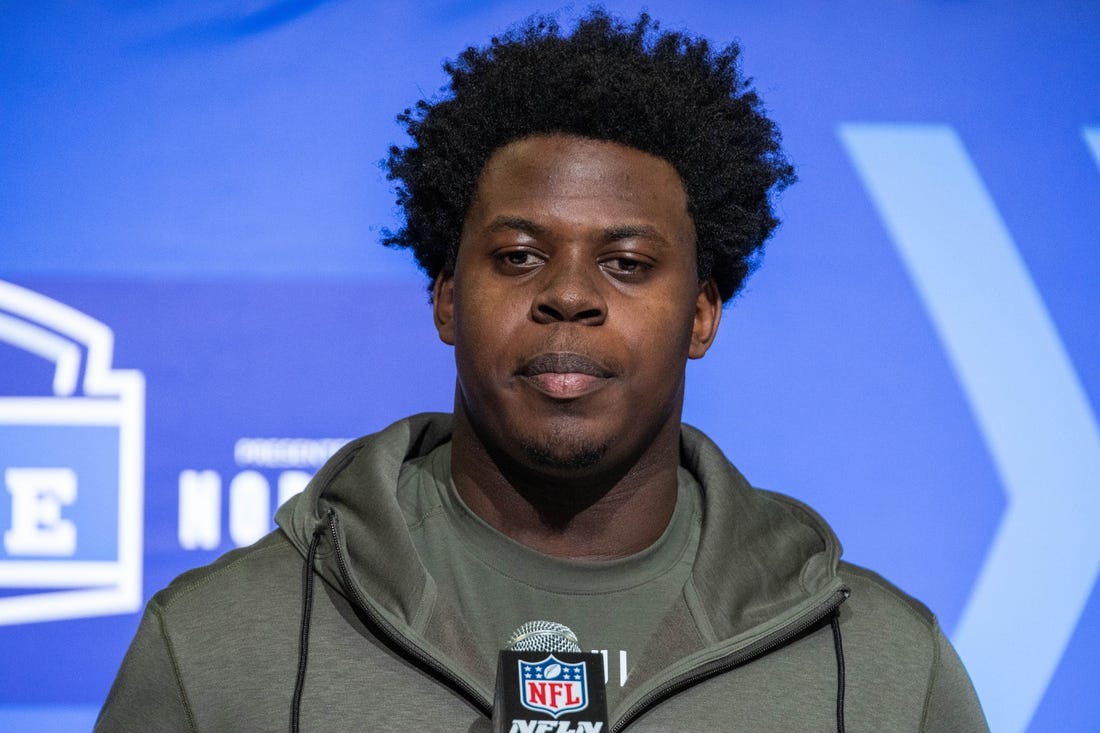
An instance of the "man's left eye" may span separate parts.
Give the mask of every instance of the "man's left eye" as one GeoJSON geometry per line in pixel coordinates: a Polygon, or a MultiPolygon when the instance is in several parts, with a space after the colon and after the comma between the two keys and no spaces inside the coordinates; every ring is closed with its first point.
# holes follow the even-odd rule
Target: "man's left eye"
{"type": "Polygon", "coordinates": [[[604,260],[601,264],[604,268],[614,273],[621,274],[638,274],[650,270],[652,265],[635,258],[619,257],[604,260]]]}

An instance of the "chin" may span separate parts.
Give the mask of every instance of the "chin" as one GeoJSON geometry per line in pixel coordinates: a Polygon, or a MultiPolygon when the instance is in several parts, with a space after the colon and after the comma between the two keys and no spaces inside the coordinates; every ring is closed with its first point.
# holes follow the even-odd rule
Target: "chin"
{"type": "Polygon", "coordinates": [[[534,468],[549,469],[554,472],[570,473],[592,468],[600,464],[608,452],[610,445],[606,435],[593,435],[584,430],[585,426],[572,421],[549,426],[549,430],[535,432],[517,436],[524,457],[530,466],[534,468]]]}
{"type": "Polygon", "coordinates": [[[570,471],[582,470],[593,467],[599,464],[608,450],[607,444],[595,444],[567,446],[557,442],[550,444],[524,442],[522,446],[524,454],[530,463],[539,467],[570,471]]]}

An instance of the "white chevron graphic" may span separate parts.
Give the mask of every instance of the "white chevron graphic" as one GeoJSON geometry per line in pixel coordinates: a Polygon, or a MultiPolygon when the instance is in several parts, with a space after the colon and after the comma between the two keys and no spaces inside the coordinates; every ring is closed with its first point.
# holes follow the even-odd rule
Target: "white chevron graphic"
{"type": "MultiPolygon", "coordinates": [[[[838,132],[909,273],[962,386],[1007,494],[1007,508],[953,638],[977,688],[993,731],[1024,733],[1069,642],[1100,568],[1100,432],[1085,393],[1040,296],[985,186],[952,127],[939,125],[844,124],[838,132]]],[[[1100,162],[1100,129],[1085,135],[1100,162]]]]}

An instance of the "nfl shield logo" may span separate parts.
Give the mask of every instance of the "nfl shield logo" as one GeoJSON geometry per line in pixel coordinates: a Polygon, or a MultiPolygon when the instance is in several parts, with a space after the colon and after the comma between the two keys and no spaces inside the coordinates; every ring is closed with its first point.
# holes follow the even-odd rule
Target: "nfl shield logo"
{"type": "Polygon", "coordinates": [[[564,713],[584,709],[588,704],[586,666],[584,662],[573,664],[562,662],[552,655],[537,663],[519,661],[519,679],[521,691],[521,703],[528,709],[547,713],[555,718],[564,713]]]}

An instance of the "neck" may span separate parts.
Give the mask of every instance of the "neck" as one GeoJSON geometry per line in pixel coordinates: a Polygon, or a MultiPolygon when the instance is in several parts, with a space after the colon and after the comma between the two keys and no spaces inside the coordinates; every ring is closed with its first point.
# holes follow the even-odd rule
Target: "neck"
{"type": "Polygon", "coordinates": [[[452,476],[457,492],[470,509],[488,524],[518,542],[546,555],[577,560],[607,560],[634,554],[655,543],[668,525],[676,503],[679,459],[679,414],[665,426],[641,456],[614,466],[597,466],[575,472],[563,471],[555,473],[527,465],[501,451],[492,451],[482,442],[461,409],[456,409],[452,448],[452,476]]]}

